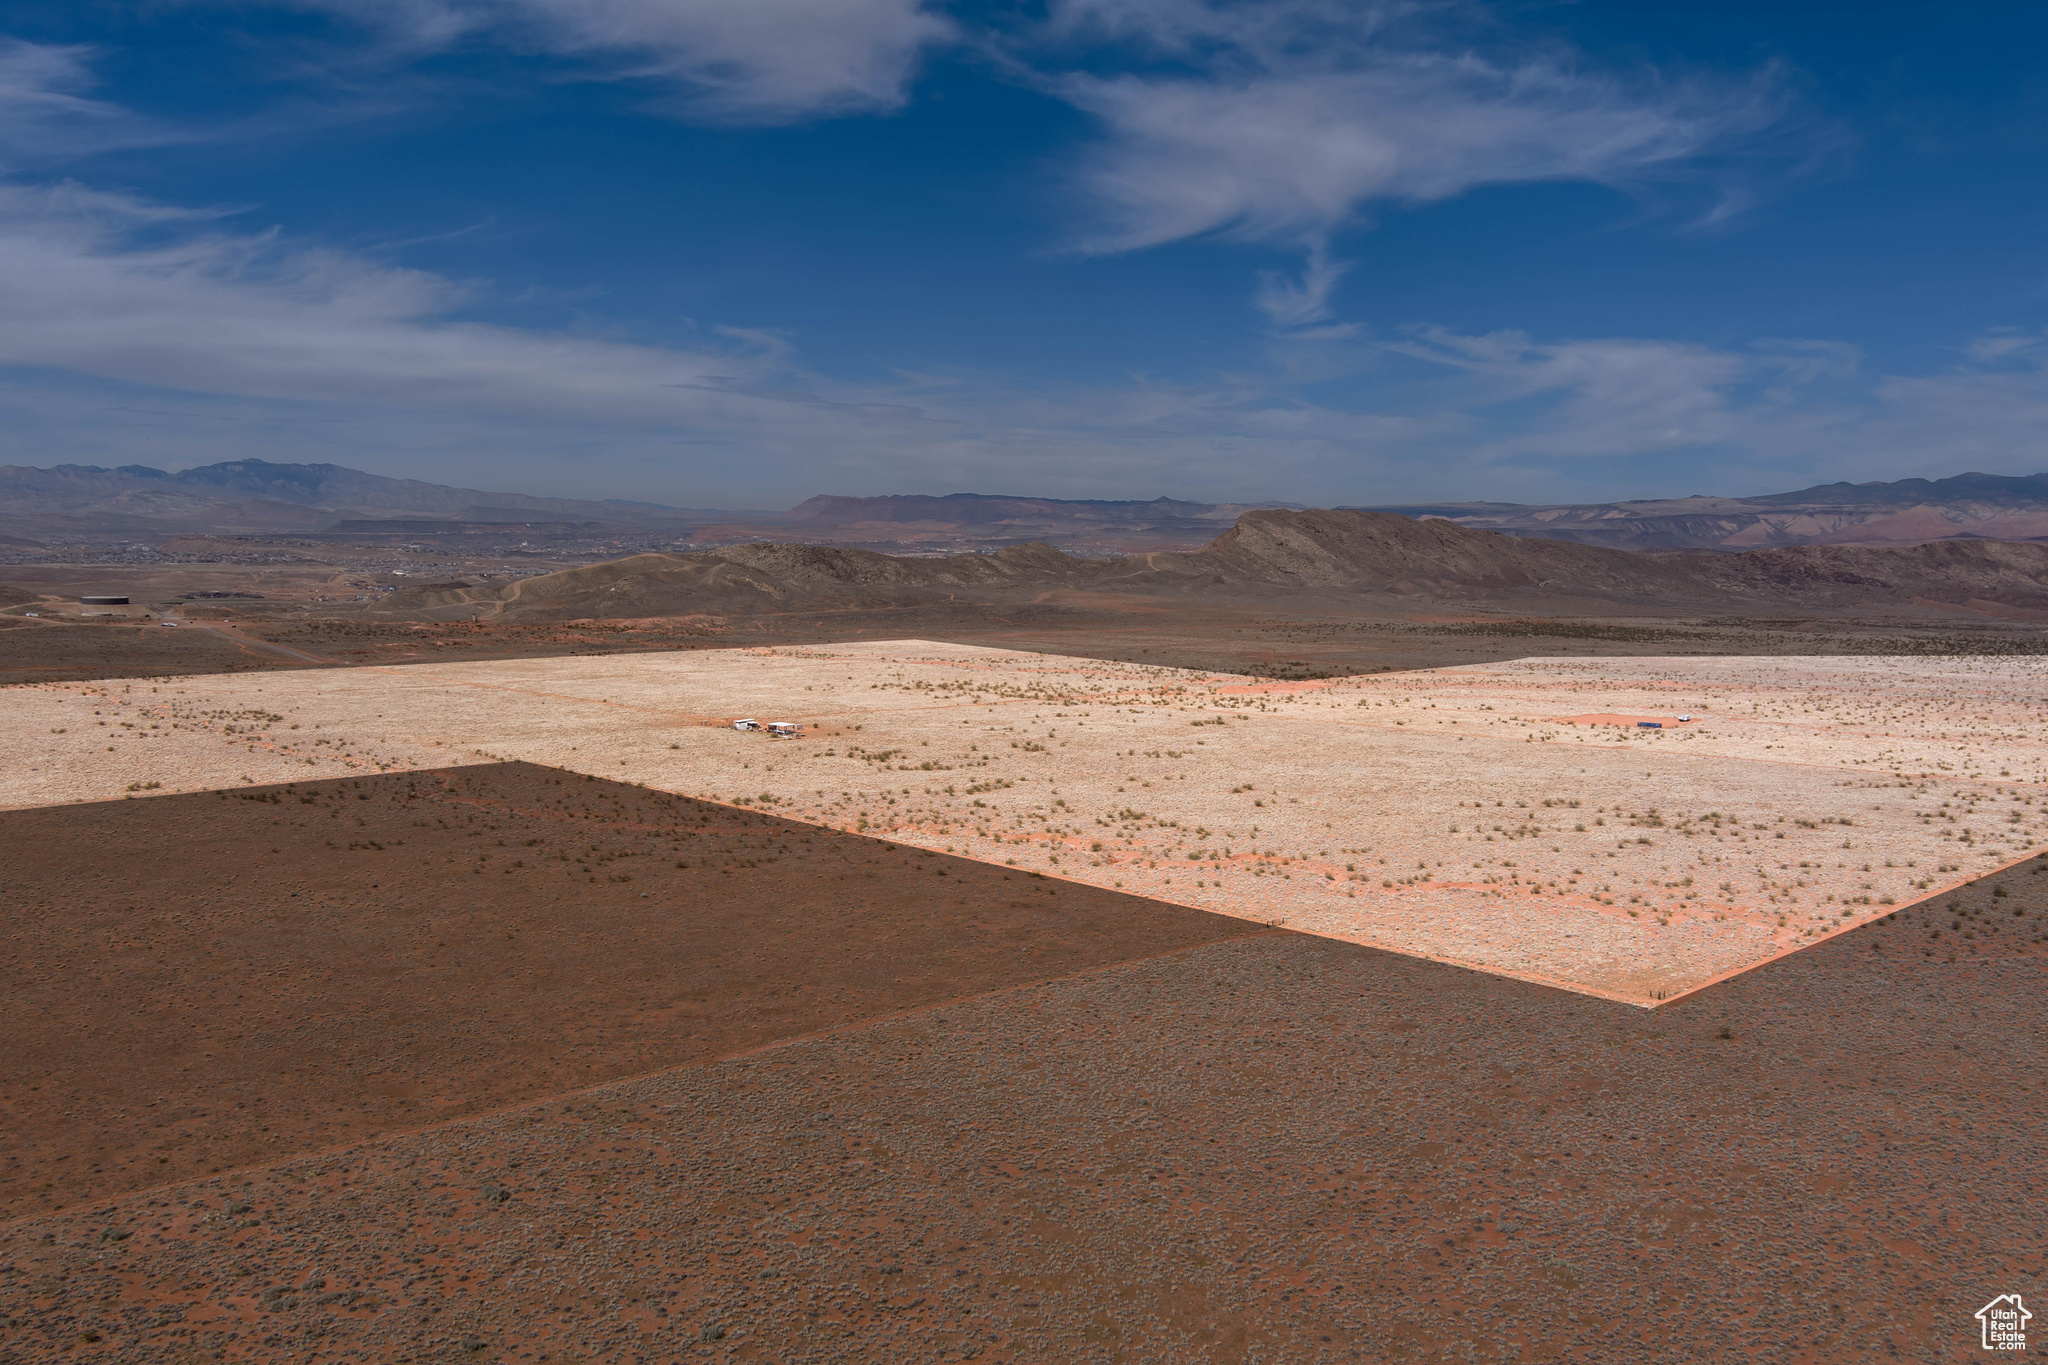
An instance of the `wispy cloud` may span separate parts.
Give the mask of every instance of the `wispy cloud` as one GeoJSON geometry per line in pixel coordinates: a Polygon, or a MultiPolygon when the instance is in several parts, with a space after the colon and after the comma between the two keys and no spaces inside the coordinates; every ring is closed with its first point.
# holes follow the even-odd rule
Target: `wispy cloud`
{"type": "Polygon", "coordinates": [[[1735,437],[1746,405],[1735,391],[1757,372],[1754,357],[1711,348],[1651,339],[1601,339],[1541,343],[1517,331],[1465,337],[1441,328],[1422,328],[1406,339],[1385,344],[1387,350],[1456,371],[1464,380],[1444,397],[1475,422],[1467,459],[1484,463],[1532,455],[1554,460],[1626,456],[1718,446],[1735,437]]]}
{"type": "Polygon", "coordinates": [[[0,186],[0,309],[10,321],[0,332],[0,363],[50,366],[101,377],[170,388],[290,399],[363,401],[412,406],[611,414],[674,414],[695,402],[715,406],[760,370],[756,347],[690,352],[530,332],[456,320],[469,292],[444,276],[382,264],[359,254],[287,243],[277,234],[227,231],[217,217],[70,185],[47,187],[0,186]]]}
{"type": "Polygon", "coordinates": [[[1440,328],[1419,328],[1382,349],[1424,363],[1425,371],[1399,400],[1404,407],[1444,419],[1432,441],[1474,480],[1492,481],[1508,470],[1540,471],[1558,487],[1589,477],[1594,488],[1620,474],[1651,493],[1670,492],[1675,478],[1700,491],[1767,491],[1805,481],[1930,476],[1972,468],[2005,473],[2034,473],[2048,465],[2048,336],[2003,329],[1961,342],[1953,364],[1921,374],[1872,373],[1857,346],[1830,339],[1764,339],[1743,348],[1719,348],[1644,337],[1541,341],[1515,332],[1466,337],[1440,328]]]}
{"type": "Polygon", "coordinates": [[[1271,271],[1261,272],[1254,298],[1255,305],[1279,326],[1297,329],[1328,321],[1332,315],[1330,296],[1337,283],[1352,269],[1352,264],[1332,260],[1325,240],[1310,241],[1302,269],[1297,277],[1271,271]]]}
{"type": "Polygon", "coordinates": [[[1949,369],[1929,376],[1869,375],[1855,349],[1827,340],[1775,340],[1733,350],[1648,338],[1551,339],[1418,328],[1390,339],[1333,336],[1324,347],[1200,379],[1073,383],[961,371],[855,383],[806,371],[792,339],[774,331],[715,329],[694,349],[471,321],[489,290],[351,252],[232,227],[232,217],[71,187],[0,187],[0,368],[0,443],[21,456],[162,460],[174,452],[421,461],[464,477],[547,485],[582,460],[597,460],[615,492],[760,502],[817,491],[989,488],[1095,495],[1180,494],[1382,502],[1484,487],[1488,496],[1552,498],[1623,483],[1664,492],[1675,468],[1700,487],[1757,490],[1804,478],[1904,475],[1969,465],[2030,471],[2048,434],[2048,338],[2004,331],[1963,344],[1949,369]]]}
{"type": "Polygon", "coordinates": [[[895,110],[904,104],[924,56],[948,43],[979,50],[1022,79],[1093,117],[1101,135],[1075,155],[1070,174],[1082,217],[1070,244],[1083,253],[1112,254],[1198,238],[1277,248],[1301,256],[1298,273],[1264,272],[1253,302],[1279,327],[1327,322],[1332,292],[1351,267],[1333,253],[1338,238],[1386,209],[1448,200],[1481,186],[1556,181],[1598,183],[1633,192],[1680,181],[1712,187],[1696,223],[1727,216],[1754,197],[1762,140],[1780,160],[1789,145],[1824,141],[1809,123],[1790,136],[1788,89],[1771,69],[1742,80],[1601,69],[1562,45],[1517,35],[1465,0],[1055,0],[1039,19],[1011,24],[948,15],[944,0],[266,0],[275,5],[330,14],[378,36],[376,54],[343,63],[358,86],[362,60],[392,64],[464,47],[494,47],[564,60],[568,76],[655,83],[668,110],[701,121],[771,124],[895,110]]]}
{"type": "MultiPolygon", "coordinates": [[[[1564,337],[1420,327],[1379,335],[1334,320],[1330,292],[1350,265],[1330,252],[1335,235],[1385,203],[1422,202],[1486,183],[1564,176],[1617,184],[1678,169],[1773,116],[1768,90],[1709,90],[1577,75],[1555,57],[1515,63],[1383,50],[1370,22],[1350,47],[1307,41],[1349,13],[1291,2],[1234,8],[1163,0],[1100,0],[1061,21],[1141,46],[1170,69],[1057,78],[1055,87],[1102,110],[1105,131],[1084,180],[1104,212],[1092,248],[1108,252],[1203,236],[1298,249],[1304,271],[1262,280],[1258,302],[1283,331],[1261,358],[1194,377],[1054,382],[967,370],[852,383],[806,368],[799,339],[771,329],[707,328],[701,340],[675,345],[491,323],[491,285],[407,268],[383,256],[242,226],[247,215],[89,189],[0,179],[0,446],[17,459],[205,460],[238,454],[406,465],[466,481],[562,488],[563,470],[589,462],[575,489],[761,505],[818,491],[992,490],[1373,502],[1469,492],[1545,499],[1624,484],[1665,493],[1676,468],[1695,486],[1745,491],[1820,477],[1884,477],[1976,466],[2030,472],[2048,435],[2048,337],[2009,328],[1960,341],[1946,370],[1913,376],[1876,373],[1854,347],[1823,337],[1715,347],[1651,337],[1564,337]]],[[[13,118],[0,158],[78,155],[172,135],[94,97],[84,48],[0,47],[0,110],[13,118]]],[[[739,110],[817,110],[832,90],[866,89],[868,104],[901,97],[904,65],[864,83],[823,57],[779,86],[742,62],[676,79],[698,99],[745,88],[739,110]]],[[[515,0],[320,0],[408,16],[410,42],[454,44],[515,0]]],[[[591,52],[632,46],[584,27],[591,52]]],[[[584,5],[578,23],[627,8],[584,5]]],[[[888,12],[928,20],[906,2],[888,12]]]]}
{"type": "Polygon", "coordinates": [[[1099,68],[1101,44],[1120,45],[1136,68],[1110,74],[1092,70],[1045,78],[1050,89],[1097,120],[1102,133],[1074,177],[1091,215],[1076,244],[1084,252],[1112,253],[1201,238],[1301,251],[1305,269],[1292,281],[1266,279],[1255,299],[1282,326],[1321,320],[1344,267],[1330,256],[1334,238],[1387,208],[1439,202],[1487,185],[1573,180],[1633,189],[1662,180],[1723,180],[1711,217],[1739,199],[1738,173],[1709,163],[1783,121],[1788,100],[1770,71],[1738,83],[1597,70],[1571,52],[1517,46],[1496,34],[1485,51],[1446,32],[1448,19],[1470,11],[1446,4],[1339,4],[1316,0],[1064,0],[1038,39],[1076,46],[1099,68]]]}
{"type": "Polygon", "coordinates": [[[323,11],[367,26],[383,37],[391,56],[414,56],[464,45],[490,45],[581,62],[588,78],[650,80],[668,87],[671,108],[694,119],[741,124],[781,124],[814,118],[889,111],[901,106],[926,49],[952,39],[954,27],[931,0],[277,0],[296,8],[323,11]]]}
{"type": "Polygon", "coordinates": [[[155,460],[181,444],[209,451],[306,458],[310,450],[361,461],[369,447],[433,457],[443,469],[482,446],[547,478],[590,452],[600,452],[626,487],[770,501],[785,487],[792,502],[818,488],[1038,487],[1097,494],[1139,487],[1241,489],[1247,483],[1311,482],[1314,467],[1349,449],[1417,434],[1411,416],[1317,410],[1261,375],[1197,383],[1041,384],[967,372],[855,384],[804,371],[779,333],[717,328],[705,347],[688,349],[466,321],[482,299],[475,287],[352,252],[295,243],[275,232],[235,231],[224,218],[74,187],[0,189],[0,365],[15,378],[0,399],[0,441],[44,462],[55,456],[155,460]]]}
{"type": "Polygon", "coordinates": [[[89,63],[95,52],[87,46],[39,44],[12,39],[0,39],[0,161],[14,168],[41,166],[111,149],[154,146],[183,139],[183,133],[143,117],[119,105],[91,98],[89,92],[99,83],[89,63]]]}

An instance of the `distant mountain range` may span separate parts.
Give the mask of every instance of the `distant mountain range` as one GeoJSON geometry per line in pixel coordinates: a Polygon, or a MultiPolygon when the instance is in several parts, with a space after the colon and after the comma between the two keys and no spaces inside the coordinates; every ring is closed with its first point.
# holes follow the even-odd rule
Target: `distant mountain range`
{"type": "Polygon", "coordinates": [[[1416,606],[1500,607],[1544,611],[1819,609],[1943,610],[2017,620],[2048,621],[2048,545],[1955,539],[1908,548],[1805,546],[1723,554],[1637,553],[1544,539],[1507,537],[1444,520],[1348,510],[1255,510],[1200,550],[1080,559],[1040,543],[944,557],[893,556],[846,547],[762,542],[681,554],[652,553],[520,580],[454,581],[403,588],[369,608],[370,615],[410,619],[533,622],[702,615],[740,617],[923,605],[958,612],[1043,600],[1049,591],[1131,595],[1411,610],[1416,606]]]}
{"type": "MultiPolygon", "coordinates": [[[[1075,500],[976,494],[811,497],[785,512],[678,507],[643,502],[549,498],[391,478],[335,465],[237,460],[170,473],[145,466],[0,467],[0,547],[213,533],[356,536],[453,534],[494,527],[529,527],[533,536],[585,537],[612,529],[656,531],[708,547],[771,540],[927,554],[996,549],[1038,541],[1084,556],[1196,550],[1251,510],[1302,510],[1295,503],[1217,504],[1177,500],[1075,500]]],[[[2014,477],[1969,473],[1946,479],[1834,484],[1747,499],[1709,496],[1592,504],[1434,503],[1350,508],[1448,520],[1467,528],[1630,550],[1734,551],[1804,545],[1904,546],[1945,539],[2048,540],[2048,474],[2014,477]]]]}
{"type": "Polygon", "coordinates": [[[1161,497],[1147,501],[1070,500],[961,493],[941,496],[891,495],[874,497],[816,496],[782,514],[781,522],[790,525],[814,524],[834,527],[930,525],[1013,525],[1038,521],[1075,521],[1120,524],[1172,521],[1232,522],[1241,511],[1284,504],[1211,504],[1182,501],[1161,497]]]}
{"type": "Polygon", "coordinates": [[[1088,501],[959,494],[945,496],[813,497],[786,512],[679,507],[638,501],[560,499],[456,487],[376,475],[336,465],[237,460],[170,473],[145,466],[0,467],[0,546],[189,534],[438,535],[499,526],[521,526],[538,535],[588,534],[609,529],[663,530],[712,544],[795,537],[825,543],[929,550],[994,546],[1044,539],[1084,553],[1205,543],[1253,504],[1207,504],[1160,498],[1148,501],[1088,501]]]}
{"type": "Polygon", "coordinates": [[[47,469],[17,466],[0,466],[0,533],[40,541],[185,533],[306,533],[323,531],[344,520],[431,518],[458,522],[515,523],[535,519],[627,525],[681,524],[707,516],[730,519],[735,513],[627,502],[546,498],[445,486],[417,480],[390,478],[331,464],[280,464],[257,460],[239,460],[172,472],[134,465],[111,468],[67,464],[47,469]]]}
{"type": "Polygon", "coordinates": [[[1482,502],[1379,506],[1361,509],[1450,519],[1462,525],[1515,535],[1639,550],[1743,550],[1792,545],[1909,545],[1956,537],[2007,540],[2048,539],[2048,473],[2019,477],[1967,473],[1945,479],[1822,485],[1792,492],[1744,498],[1696,495],[1685,498],[1612,503],[1530,505],[1482,502]]]}

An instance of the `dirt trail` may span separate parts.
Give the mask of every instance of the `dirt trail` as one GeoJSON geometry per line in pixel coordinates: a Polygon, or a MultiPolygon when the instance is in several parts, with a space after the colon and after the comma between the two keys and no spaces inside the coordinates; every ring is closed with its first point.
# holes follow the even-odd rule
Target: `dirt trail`
{"type": "Polygon", "coordinates": [[[214,635],[253,653],[268,653],[324,667],[343,666],[344,661],[312,654],[248,635],[231,625],[224,623],[181,622],[176,628],[197,630],[214,635]]]}

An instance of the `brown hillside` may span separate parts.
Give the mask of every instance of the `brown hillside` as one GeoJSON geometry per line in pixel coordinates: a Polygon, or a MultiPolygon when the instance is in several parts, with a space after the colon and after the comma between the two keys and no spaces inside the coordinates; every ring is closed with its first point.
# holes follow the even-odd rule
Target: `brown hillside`
{"type": "Polygon", "coordinates": [[[1251,511],[1203,550],[1184,555],[1148,557],[1169,577],[1207,579],[1219,586],[1253,585],[1349,592],[1389,592],[1401,595],[1448,593],[1455,595],[1535,593],[1630,598],[1646,593],[1687,595],[1699,591],[1698,580],[1681,565],[1605,548],[1518,538],[1470,529],[1442,519],[1417,520],[1398,515],[1325,510],[1295,511],[1251,511]]]}
{"type": "Polygon", "coordinates": [[[857,549],[769,543],[684,554],[647,554],[509,583],[427,585],[394,593],[377,605],[374,615],[444,619],[478,614],[508,620],[541,621],[701,614],[740,615],[774,611],[890,605],[946,593],[980,593],[1014,587],[1041,588],[1085,579],[1094,566],[1043,545],[1026,545],[992,553],[928,558],[889,556],[857,549]]]}
{"type": "Polygon", "coordinates": [[[1814,605],[1858,605],[1874,601],[1926,601],[1961,606],[1995,605],[2017,612],[2048,611],[2048,544],[1980,540],[1944,540],[1906,548],[1872,548],[1848,546],[1800,546],[1730,555],[1653,556],[1683,561],[1700,579],[1760,598],[1814,605]]]}
{"type": "Polygon", "coordinates": [[[1906,549],[1807,546],[1723,555],[1649,554],[1472,529],[1450,521],[1344,510],[1258,510],[1198,551],[1080,559],[1039,543],[992,553],[920,558],[832,547],[761,543],[683,554],[647,554],[511,583],[425,585],[393,594],[374,609],[376,616],[445,618],[479,616],[515,621],[766,613],[902,605],[939,598],[993,603],[1064,588],[1270,600],[1304,594],[1565,609],[1698,609],[1708,607],[1900,607],[1938,604],[2017,615],[2048,610],[2048,545],[1953,540],[1906,549]]]}

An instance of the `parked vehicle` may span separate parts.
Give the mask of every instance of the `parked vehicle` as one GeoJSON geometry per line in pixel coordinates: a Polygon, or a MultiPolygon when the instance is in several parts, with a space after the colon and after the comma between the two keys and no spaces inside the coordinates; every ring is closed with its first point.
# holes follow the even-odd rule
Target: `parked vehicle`
{"type": "Polygon", "coordinates": [[[738,731],[760,731],[763,727],[759,721],[749,718],[743,718],[733,721],[732,728],[738,731]]]}

